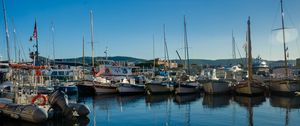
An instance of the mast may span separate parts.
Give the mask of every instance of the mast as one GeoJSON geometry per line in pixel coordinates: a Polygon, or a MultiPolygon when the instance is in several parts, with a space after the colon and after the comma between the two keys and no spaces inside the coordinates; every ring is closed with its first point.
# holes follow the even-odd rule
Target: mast
{"type": "Polygon", "coordinates": [[[7,51],[7,56],[9,63],[11,59],[10,54],[9,37],[8,26],[6,16],[6,9],[4,0],[2,0],[3,9],[4,17],[5,29],[6,37],[7,51]]]}
{"type": "Polygon", "coordinates": [[[187,30],[186,25],[186,19],[184,14],[184,45],[185,55],[185,59],[186,63],[185,61],[185,66],[187,69],[187,73],[190,74],[190,64],[189,66],[190,62],[189,57],[188,45],[187,32],[186,28],[187,30]]]}
{"type": "Polygon", "coordinates": [[[36,63],[34,64],[35,66],[37,62],[38,66],[39,64],[39,55],[38,57],[39,53],[38,46],[39,48],[38,43],[38,38],[37,27],[37,23],[35,19],[35,23],[34,32],[36,34],[35,37],[36,35],[35,41],[36,39],[36,47],[35,45],[36,49],[36,55],[35,53],[36,58],[36,63]]]}
{"type": "Polygon", "coordinates": [[[55,42],[54,31],[55,29],[54,28],[54,24],[55,23],[51,22],[51,27],[52,35],[52,39],[53,53],[53,65],[55,65],[55,42]]]}
{"type": "Polygon", "coordinates": [[[18,61],[20,64],[21,60],[21,52],[19,48],[18,53],[18,61]]]}
{"type": "Polygon", "coordinates": [[[236,52],[235,41],[235,37],[233,35],[233,30],[232,33],[232,58],[235,59],[236,59],[236,52]]]}
{"type": "Polygon", "coordinates": [[[17,51],[17,44],[16,40],[17,42],[16,33],[16,28],[14,22],[14,18],[12,18],[13,31],[14,35],[13,33],[14,37],[14,51],[15,55],[14,59],[15,57],[15,62],[17,62],[17,54],[18,56],[17,51]]]}
{"type": "Polygon", "coordinates": [[[85,43],[84,40],[84,35],[83,35],[82,48],[82,63],[84,68],[85,61],[85,57],[84,50],[85,52],[84,47],[85,47],[84,44],[85,43]]]}
{"type": "Polygon", "coordinates": [[[284,53],[285,68],[285,77],[288,77],[288,69],[287,66],[288,68],[287,57],[287,50],[285,36],[285,30],[284,17],[283,4],[283,0],[280,1],[281,5],[281,17],[282,31],[283,39],[284,53]]]}
{"type": "Polygon", "coordinates": [[[155,38],[153,33],[153,78],[155,75],[155,38]]]}
{"type": "Polygon", "coordinates": [[[93,13],[91,9],[90,14],[90,25],[91,35],[91,39],[92,53],[92,66],[94,69],[95,64],[94,66],[94,35],[93,20],[93,13]]]}
{"type": "MultiPolygon", "coordinates": [[[[251,37],[250,22],[250,17],[249,15],[247,23],[248,25],[247,38],[248,46],[247,44],[248,48],[248,63],[247,61],[248,67],[247,65],[248,71],[248,79],[250,82],[253,78],[252,77],[252,52],[251,37]]],[[[250,83],[247,84],[250,86],[250,83]]]]}
{"type": "Polygon", "coordinates": [[[106,47],[104,52],[105,54],[105,60],[108,60],[108,47],[106,47]]]}
{"type": "MultiPolygon", "coordinates": [[[[164,52],[165,58],[164,56],[165,60],[165,63],[167,63],[168,68],[170,68],[170,63],[169,59],[168,50],[166,39],[165,30],[165,24],[163,25],[163,29],[164,35],[163,33],[164,37],[164,52]]],[[[166,65],[167,64],[165,64],[165,65],[166,65]]]]}
{"type": "Polygon", "coordinates": [[[83,72],[83,80],[85,76],[84,77],[85,72],[84,74],[85,66],[85,60],[84,47],[85,47],[84,44],[85,44],[84,39],[84,35],[83,35],[82,48],[82,58],[83,72]]]}

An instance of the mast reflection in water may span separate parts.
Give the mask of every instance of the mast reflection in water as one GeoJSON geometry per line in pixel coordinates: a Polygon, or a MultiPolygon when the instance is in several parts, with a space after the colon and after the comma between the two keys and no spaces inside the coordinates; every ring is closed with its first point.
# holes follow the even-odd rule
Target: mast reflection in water
{"type": "Polygon", "coordinates": [[[292,126],[298,125],[300,121],[300,97],[291,97],[277,96],[273,95],[269,97],[262,96],[248,97],[243,96],[223,95],[192,94],[188,95],[174,95],[163,94],[159,95],[132,95],[128,96],[112,95],[106,95],[90,97],[80,97],[77,101],[86,104],[90,109],[92,111],[87,119],[78,120],[72,122],[63,120],[58,118],[42,124],[33,124],[0,117],[0,125],[34,125],[53,126],[59,125],[63,126],[68,125],[81,125],[98,126],[102,125],[107,126],[118,126],[122,125],[135,126],[197,126],[197,125],[222,126],[268,125],[277,126],[287,125],[292,126]]]}

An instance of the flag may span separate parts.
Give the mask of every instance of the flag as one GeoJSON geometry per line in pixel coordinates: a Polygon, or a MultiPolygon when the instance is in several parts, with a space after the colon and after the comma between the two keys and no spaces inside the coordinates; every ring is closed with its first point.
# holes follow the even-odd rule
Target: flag
{"type": "Polygon", "coordinates": [[[37,24],[35,20],[34,32],[33,30],[33,36],[32,37],[36,39],[37,39],[37,24]]]}
{"type": "Polygon", "coordinates": [[[35,20],[35,22],[33,34],[30,38],[30,41],[33,41],[33,39],[37,39],[37,24],[35,20]]]}

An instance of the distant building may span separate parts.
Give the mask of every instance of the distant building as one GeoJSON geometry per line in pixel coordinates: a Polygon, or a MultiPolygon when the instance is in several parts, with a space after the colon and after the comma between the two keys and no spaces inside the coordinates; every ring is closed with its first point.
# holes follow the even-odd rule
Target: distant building
{"type": "MultiPolygon", "coordinates": [[[[282,68],[277,68],[273,69],[273,77],[278,78],[284,78],[285,76],[285,68],[281,67],[282,68]]],[[[292,72],[289,68],[288,70],[288,74],[291,75],[292,73],[292,72]]]]}
{"type": "Polygon", "coordinates": [[[158,66],[163,66],[171,68],[177,68],[178,66],[178,65],[175,61],[171,61],[167,62],[166,60],[162,60],[158,58],[156,59],[155,60],[155,64],[160,65],[158,66]]]}
{"type": "Polygon", "coordinates": [[[297,58],[296,61],[296,68],[300,68],[300,58],[297,58]]]}

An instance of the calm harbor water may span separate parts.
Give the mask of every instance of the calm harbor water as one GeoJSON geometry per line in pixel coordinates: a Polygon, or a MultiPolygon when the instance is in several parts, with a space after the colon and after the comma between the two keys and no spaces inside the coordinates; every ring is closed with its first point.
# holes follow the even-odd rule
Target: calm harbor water
{"type": "MultiPolygon", "coordinates": [[[[179,96],[169,95],[156,95],[152,96],[138,95],[127,96],[113,95],[106,95],[90,97],[80,97],[78,101],[87,105],[92,112],[89,116],[89,121],[86,120],[77,122],[81,125],[87,125],[91,126],[95,125],[100,126],[119,126],[121,125],[136,126],[197,126],[201,125],[208,126],[243,126],[248,125],[271,126],[282,126],[284,125],[295,126],[299,125],[300,119],[300,97],[268,96],[269,97],[262,96],[250,97],[226,95],[215,95],[194,94],[190,95],[179,96]]],[[[74,125],[74,122],[70,123],[62,120],[55,120],[42,125],[44,126],[49,125],[74,125]]],[[[5,120],[5,123],[2,118],[1,125],[33,125],[22,122],[16,122],[16,120],[5,120]]]]}
{"type": "Polygon", "coordinates": [[[234,96],[228,95],[208,95],[200,94],[196,95],[191,95],[180,96],[164,95],[146,96],[140,95],[130,96],[108,95],[104,96],[88,97],[84,98],[85,103],[89,106],[93,113],[90,114],[90,121],[88,125],[117,126],[124,125],[138,126],[142,125],[155,126],[197,126],[201,125],[214,126],[228,126],[257,125],[264,125],[281,126],[285,125],[294,126],[299,125],[300,119],[300,97],[292,97],[274,96],[266,97],[262,96],[256,97],[234,96]]]}

